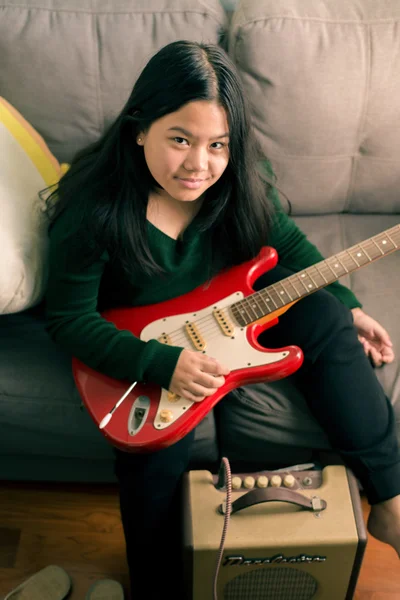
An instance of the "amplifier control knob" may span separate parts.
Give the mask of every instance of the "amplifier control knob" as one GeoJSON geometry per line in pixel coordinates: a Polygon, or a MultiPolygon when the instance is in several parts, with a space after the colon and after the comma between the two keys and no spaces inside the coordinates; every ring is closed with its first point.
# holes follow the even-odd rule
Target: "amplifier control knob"
{"type": "Polygon", "coordinates": [[[282,482],[282,478],[279,475],[275,475],[271,477],[270,484],[273,487],[280,487],[282,482]]]}
{"type": "Polygon", "coordinates": [[[254,477],[250,476],[246,476],[244,480],[244,486],[246,489],[250,489],[254,488],[255,482],[255,481],[254,477]]]}
{"type": "Polygon", "coordinates": [[[288,488],[292,488],[295,484],[295,480],[296,481],[293,475],[288,474],[288,475],[285,476],[283,481],[283,485],[288,488]]]}
{"type": "Polygon", "coordinates": [[[235,489],[240,489],[242,484],[242,481],[240,477],[236,476],[232,478],[232,488],[235,489]]]}
{"type": "Polygon", "coordinates": [[[266,488],[268,485],[268,477],[264,476],[259,476],[257,480],[257,487],[262,488],[266,488]]]}

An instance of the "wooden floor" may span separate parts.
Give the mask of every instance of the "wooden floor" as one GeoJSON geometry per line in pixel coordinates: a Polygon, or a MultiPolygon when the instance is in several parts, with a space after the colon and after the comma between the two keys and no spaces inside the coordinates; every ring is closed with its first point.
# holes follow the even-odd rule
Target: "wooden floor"
{"type": "MultiPolygon", "coordinates": [[[[113,486],[52,485],[0,482],[0,595],[1,599],[12,589],[38,570],[50,564],[61,565],[70,575],[73,582],[73,590],[69,600],[83,600],[88,588],[96,579],[115,577],[127,589],[128,580],[124,549],[123,534],[119,516],[117,489],[113,486]]],[[[392,549],[369,537],[366,553],[354,600],[400,600],[400,562],[392,549]]],[[[368,516],[368,506],[363,498],[364,518],[368,516]]]]}

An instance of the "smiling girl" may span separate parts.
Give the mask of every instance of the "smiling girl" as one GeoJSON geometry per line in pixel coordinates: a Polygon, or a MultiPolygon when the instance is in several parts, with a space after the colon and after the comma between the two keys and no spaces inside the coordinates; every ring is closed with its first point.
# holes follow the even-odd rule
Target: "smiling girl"
{"type": "MultiPolygon", "coordinates": [[[[181,40],[164,47],[147,63],[121,113],[99,141],[79,153],[51,197],[50,264],[47,297],[48,330],[56,342],[89,366],[109,376],[125,380],[153,382],[189,400],[199,402],[222,386],[230,369],[212,357],[152,340],[146,343],[102,318],[101,312],[109,307],[153,304],[185,294],[208,281],[218,271],[255,257],[265,244],[275,247],[281,262],[257,281],[256,290],[322,260],[321,255],[283,210],[268,175],[269,167],[256,142],[246,101],[235,67],[221,48],[181,40]]],[[[380,325],[361,310],[361,306],[350,290],[336,282],[298,302],[262,338],[267,347],[295,344],[303,349],[305,360],[299,372],[299,383],[311,410],[327,434],[331,442],[362,483],[371,505],[369,532],[400,551],[400,459],[392,408],[377,380],[369,359],[377,365],[394,360],[390,337],[380,325]]],[[[179,553],[177,488],[183,473],[188,467],[194,431],[175,444],[152,454],[116,453],[116,472],[120,486],[120,504],[134,598],[157,598],[169,593],[178,598],[177,585],[182,578],[176,570],[179,553]],[[159,558],[155,567],[151,558],[155,552],[159,558]]]]}

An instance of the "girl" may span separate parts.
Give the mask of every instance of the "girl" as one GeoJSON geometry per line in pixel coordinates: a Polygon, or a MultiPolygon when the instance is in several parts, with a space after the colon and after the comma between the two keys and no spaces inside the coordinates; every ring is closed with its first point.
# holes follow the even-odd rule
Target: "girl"
{"type": "MultiPolygon", "coordinates": [[[[221,387],[229,370],[212,357],[154,341],[144,342],[103,319],[100,312],[108,307],[149,304],[179,296],[208,281],[219,270],[254,257],[264,244],[276,247],[281,264],[257,280],[258,289],[323,259],[320,254],[282,210],[272,184],[267,182],[268,165],[257,146],[238,73],[224,51],[216,46],[180,41],[162,48],[146,65],[120,115],[99,141],[79,153],[51,197],[50,208],[53,219],[50,231],[50,264],[47,297],[48,329],[54,340],[91,367],[114,378],[153,382],[192,401],[200,402],[221,387]]],[[[363,312],[352,292],[337,282],[295,304],[263,337],[266,347],[294,344],[302,348],[306,359],[299,372],[299,383],[310,407],[336,449],[360,480],[372,506],[368,526],[370,533],[400,552],[400,458],[391,406],[380,387],[366,353],[376,365],[394,360],[389,336],[377,322],[363,312]]],[[[188,464],[193,432],[169,448],[146,455],[116,451],[116,471],[120,486],[120,504],[134,598],[158,598],[169,591],[177,599],[178,521],[176,492],[180,479],[188,464]]]]}

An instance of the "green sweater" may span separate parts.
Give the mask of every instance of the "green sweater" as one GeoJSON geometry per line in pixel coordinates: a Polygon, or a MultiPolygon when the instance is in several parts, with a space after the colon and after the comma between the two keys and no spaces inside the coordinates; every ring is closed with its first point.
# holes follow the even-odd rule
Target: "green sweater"
{"type": "MultiPolygon", "coordinates": [[[[150,381],[168,389],[170,381],[182,348],[165,345],[155,340],[144,342],[132,335],[129,331],[119,330],[111,323],[102,318],[100,312],[107,307],[154,304],[184,294],[208,280],[210,250],[206,235],[197,233],[195,220],[185,231],[182,240],[174,240],[159,230],[149,222],[147,227],[149,246],[155,259],[165,271],[165,276],[150,277],[140,273],[133,284],[128,284],[121,270],[111,265],[107,251],[87,268],[82,269],[80,251],[75,252],[71,240],[66,238],[76,222],[73,209],[67,209],[59,217],[50,231],[49,274],[46,302],[48,329],[54,341],[87,365],[111,377],[133,381],[150,381]]],[[[268,244],[277,250],[280,264],[294,271],[299,271],[324,259],[320,253],[282,209],[278,208],[274,218],[274,224],[268,244]]],[[[361,305],[349,289],[336,282],[326,288],[348,307],[353,308],[361,305]]],[[[276,197],[272,200],[280,208],[279,202],[276,197]]]]}

